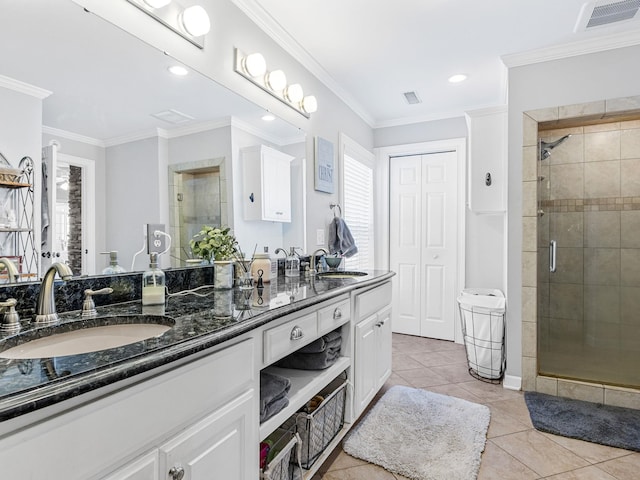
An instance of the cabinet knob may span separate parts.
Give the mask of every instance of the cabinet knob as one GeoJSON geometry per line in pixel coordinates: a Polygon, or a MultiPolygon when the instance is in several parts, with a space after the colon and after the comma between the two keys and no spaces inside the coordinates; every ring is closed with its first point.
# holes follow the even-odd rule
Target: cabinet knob
{"type": "Polygon", "coordinates": [[[381,327],[386,323],[386,319],[383,320],[376,323],[376,327],[381,327]]]}
{"type": "Polygon", "coordinates": [[[338,306],[334,311],[333,315],[333,319],[336,320],[342,318],[342,313],[340,308],[338,306]]]}
{"type": "Polygon", "coordinates": [[[184,468],[180,466],[174,466],[169,470],[169,474],[171,478],[171,480],[182,480],[184,476],[184,468]]]}
{"type": "Polygon", "coordinates": [[[290,336],[290,340],[298,340],[304,337],[304,334],[302,330],[299,326],[294,326],[294,327],[291,332],[290,336]]]}

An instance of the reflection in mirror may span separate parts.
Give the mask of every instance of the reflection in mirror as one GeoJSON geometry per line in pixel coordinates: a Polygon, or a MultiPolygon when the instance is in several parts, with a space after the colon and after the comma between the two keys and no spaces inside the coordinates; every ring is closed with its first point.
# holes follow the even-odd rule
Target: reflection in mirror
{"type": "MultiPolygon", "coordinates": [[[[22,156],[29,155],[35,160],[34,234],[40,261],[44,252],[51,251],[54,256],[40,265],[40,275],[48,262],[67,258],[76,274],[99,274],[108,264],[108,256],[99,255],[103,251],[117,250],[120,264],[127,270],[144,270],[148,263],[145,246],[144,224],[164,224],[173,239],[170,251],[161,258],[161,267],[182,265],[186,258],[185,245],[196,222],[221,223],[232,226],[245,250],[268,228],[271,251],[288,243],[299,245],[304,234],[303,211],[288,225],[276,228],[253,222],[242,222],[241,209],[234,205],[240,188],[235,170],[239,147],[261,144],[301,152],[295,161],[304,164],[304,136],[295,128],[279,120],[267,123],[260,120],[265,111],[193,70],[183,77],[172,76],[167,69],[177,63],[172,58],[81,8],[70,0],[31,0],[27,2],[0,0],[0,103],[0,149],[15,167],[22,156]],[[42,189],[41,148],[57,143],[59,160],[66,155],[81,164],[82,186],[80,222],[73,218],[71,205],[61,206],[68,192],[57,189],[57,168],[51,173],[61,202],[49,205],[50,226],[60,227],[49,250],[42,246],[42,189]],[[190,166],[213,161],[219,169],[219,216],[208,211],[204,219],[187,212],[182,223],[175,207],[177,193],[174,175],[180,173],[184,185],[187,172],[209,166],[190,166]],[[74,259],[81,242],[80,259],[74,259]],[[29,25],[29,35],[24,32],[25,25],[29,25]]],[[[303,185],[298,187],[296,205],[303,205],[303,185]]],[[[196,182],[195,177],[186,180],[187,184],[196,182]]]]}

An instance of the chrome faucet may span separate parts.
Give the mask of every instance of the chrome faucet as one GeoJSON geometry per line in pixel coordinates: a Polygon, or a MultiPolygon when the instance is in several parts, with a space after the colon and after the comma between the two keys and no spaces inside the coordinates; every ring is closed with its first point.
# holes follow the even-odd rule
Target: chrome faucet
{"type": "Polygon", "coordinates": [[[311,259],[310,274],[314,276],[317,272],[316,267],[316,254],[319,252],[323,252],[324,255],[327,255],[329,253],[326,249],[322,248],[320,248],[313,252],[311,259]]]}
{"type": "Polygon", "coordinates": [[[0,265],[5,267],[7,271],[9,282],[13,283],[18,281],[20,275],[13,261],[3,256],[0,260],[0,265]]]}
{"type": "Polygon", "coordinates": [[[56,262],[51,265],[45,274],[41,283],[39,295],[37,301],[34,319],[36,324],[41,325],[46,325],[54,323],[58,321],[58,316],[56,312],[54,293],[54,280],[56,273],[65,281],[70,279],[74,274],[66,264],[56,262]]]}

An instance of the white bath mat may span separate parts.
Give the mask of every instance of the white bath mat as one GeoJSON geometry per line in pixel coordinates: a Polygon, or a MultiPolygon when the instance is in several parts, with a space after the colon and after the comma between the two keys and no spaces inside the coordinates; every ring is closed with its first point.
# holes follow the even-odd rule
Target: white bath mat
{"type": "Polygon", "coordinates": [[[353,456],[378,465],[391,472],[400,474],[415,480],[473,480],[477,478],[490,419],[490,411],[488,407],[457,398],[403,386],[395,386],[390,388],[348,435],[343,443],[344,451],[353,456]]]}

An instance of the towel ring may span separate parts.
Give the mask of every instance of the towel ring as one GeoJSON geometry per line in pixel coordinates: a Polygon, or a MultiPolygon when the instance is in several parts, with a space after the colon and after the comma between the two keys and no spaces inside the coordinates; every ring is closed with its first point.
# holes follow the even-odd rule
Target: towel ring
{"type": "Polygon", "coordinates": [[[332,204],[334,203],[330,204],[330,208],[333,210],[334,216],[336,218],[335,207],[337,207],[340,213],[339,214],[340,218],[342,215],[341,206],[338,204],[332,204]]]}

